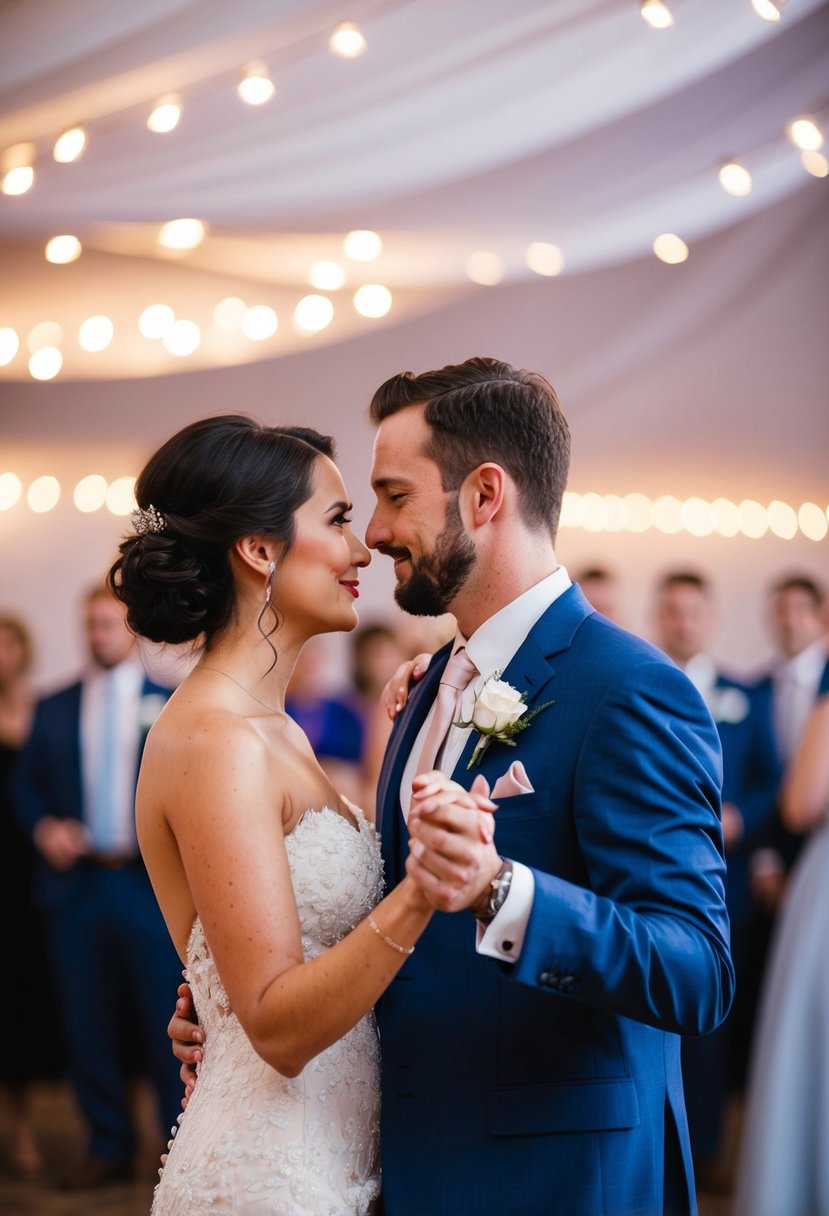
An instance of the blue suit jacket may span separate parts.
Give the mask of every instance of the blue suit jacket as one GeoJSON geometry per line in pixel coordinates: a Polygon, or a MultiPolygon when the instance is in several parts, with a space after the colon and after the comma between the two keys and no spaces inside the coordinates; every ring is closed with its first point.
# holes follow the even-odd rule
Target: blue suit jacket
{"type": "MultiPolygon", "coordinates": [[[[527,695],[530,707],[554,700],[518,738],[516,749],[490,744],[478,769],[493,783],[514,759],[522,759],[536,792],[502,800],[495,818],[498,851],[533,868],[536,894],[521,955],[514,967],[477,954],[470,916],[437,914],[379,1006],[383,1068],[382,1132],[386,1216],[480,1216],[498,1213],[626,1216],[695,1210],[677,1035],[707,1033],[725,1017],[733,991],[719,816],[720,754],[716,729],[692,684],[660,652],[595,614],[577,587],[572,587],[540,618],[502,676],[527,695]]],[[[436,691],[449,648],[439,653],[394,728],[377,792],[388,885],[400,880],[409,844],[397,797],[405,761],[436,691]]],[[[468,787],[476,772],[465,768],[475,742],[471,737],[455,771],[454,778],[468,787]]]]}
{"type": "MultiPolygon", "coordinates": [[[[78,682],[38,702],[36,709],[32,731],[16,765],[13,785],[16,810],[26,830],[32,835],[39,820],[46,815],[83,820],[83,795],[80,722],[82,684],[78,682]]],[[[52,908],[64,906],[77,894],[84,875],[84,865],[78,864],[66,871],[54,870],[39,854],[38,893],[45,907],[52,908]]],[[[142,688],[141,696],[156,695],[168,697],[172,691],[146,678],[142,688]]],[[[136,755],[139,763],[146,738],[146,731],[136,731],[136,755]]]]}

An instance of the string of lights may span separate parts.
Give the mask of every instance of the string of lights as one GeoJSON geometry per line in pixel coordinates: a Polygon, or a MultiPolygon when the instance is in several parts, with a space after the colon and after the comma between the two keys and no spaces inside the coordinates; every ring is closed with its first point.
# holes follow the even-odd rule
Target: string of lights
{"type": "MultiPolygon", "coordinates": [[[[792,540],[799,536],[819,543],[829,534],[829,509],[808,501],[796,507],[778,499],[766,504],[748,498],[738,502],[722,497],[709,501],[700,497],[692,497],[682,500],[669,494],[653,499],[639,492],[617,495],[567,491],[564,496],[560,525],[564,529],[581,529],[594,533],[643,532],[654,531],[669,535],[683,533],[694,537],[716,536],[727,538],[742,537],[756,539],[769,535],[782,540],[792,540]]],[[[128,516],[135,508],[135,476],[121,476],[111,481],[99,474],[90,474],[79,480],[72,490],[72,503],[79,512],[89,514],[104,509],[117,516],[128,516]]],[[[23,481],[12,471],[0,474],[0,513],[26,507],[35,514],[44,514],[56,508],[64,496],[59,480],[51,475],[39,476],[24,487],[23,481]]]]}
{"type": "MultiPolygon", "coordinates": [[[[322,293],[340,292],[350,279],[348,307],[369,320],[384,318],[394,306],[392,292],[383,283],[355,281],[355,267],[376,260],[383,251],[383,239],[377,232],[362,230],[342,234],[342,261],[309,259],[307,282],[314,292],[292,298],[287,324],[307,338],[330,327],[342,302],[322,293]]],[[[97,312],[70,326],[44,320],[24,333],[0,320],[0,369],[25,360],[31,378],[45,382],[58,377],[71,353],[95,354],[109,349],[120,336],[111,318],[97,312]]],[[[96,122],[78,123],[58,133],[50,150],[27,141],[6,149],[0,156],[0,188],[6,195],[24,195],[35,187],[38,157],[51,155],[58,164],[70,165],[84,155],[95,136],[96,122]]],[[[174,362],[192,355],[210,340],[206,318],[180,315],[171,304],[158,302],[137,308],[133,324],[147,342],[156,343],[174,362]]],[[[269,304],[248,302],[232,295],[215,301],[211,319],[217,330],[254,344],[272,341],[286,322],[269,304]]],[[[816,178],[829,176],[829,161],[823,151],[823,112],[819,109],[816,116],[801,114],[785,124],[785,135],[798,152],[804,169],[816,178]]],[[[155,238],[160,250],[185,255],[210,240],[210,226],[204,219],[185,215],[160,224],[155,238]]],[[[752,156],[759,157],[763,149],[751,149],[711,167],[723,190],[736,198],[747,196],[753,189],[752,156]]],[[[271,71],[265,62],[246,62],[238,71],[237,93],[245,104],[256,107],[269,103],[276,93],[271,71]]],[[[162,137],[178,128],[186,104],[184,89],[155,97],[145,108],[147,129],[162,137]]],[[[476,248],[467,255],[464,269],[468,280],[483,287],[497,286],[509,272],[503,251],[476,248]]],[[[525,248],[524,263],[536,275],[552,278],[566,271],[567,250],[547,241],[534,241],[525,248]]],[[[346,59],[357,58],[367,50],[367,40],[355,21],[340,22],[327,41],[332,53],[346,59]]],[[[84,255],[84,245],[77,233],[58,233],[45,241],[45,260],[57,266],[69,265],[84,255]]],[[[661,232],[652,241],[653,255],[668,265],[680,265],[690,257],[689,242],[676,232],[661,232]]],[[[667,0],[640,0],[640,14],[653,30],[670,30],[676,22],[667,0]]],[[[768,21],[779,21],[784,0],[749,0],[758,16],[768,21]]],[[[120,117],[123,122],[135,120],[134,106],[120,117]]]]}

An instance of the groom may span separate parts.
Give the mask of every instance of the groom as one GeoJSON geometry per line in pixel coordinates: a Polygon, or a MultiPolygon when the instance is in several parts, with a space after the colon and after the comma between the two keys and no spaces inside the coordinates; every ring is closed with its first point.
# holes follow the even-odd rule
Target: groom
{"type": "Polygon", "coordinates": [[[395,560],[397,602],[412,614],[455,614],[460,636],[436,656],[393,729],[377,793],[387,880],[392,887],[408,868],[444,911],[472,910],[473,915],[436,916],[381,1002],[383,1187],[386,1216],[587,1216],[649,1216],[696,1211],[680,1070],[679,1034],[702,1034],[719,1025],[730,1005],[733,983],[723,891],[719,748],[715,728],[693,685],[661,653],[596,614],[556,560],[554,542],[569,461],[569,431],[555,395],[545,378],[481,358],[419,376],[399,375],[378,389],[370,409],[377,432],[372,480],[377,499],[366,542],[395,560]],[[469,722],[475,693],[501,669],[504,681],[526,696],[528,723],[509,746],[494,738],[471,769],[478,731],[451,725],[442,739],[431,728],[450,696],[449,722],[469,722]],[[408,819],[413,777],[436,766],[467,787],[480,773],[498,801],[495,847],[476,838],[477,817],[430,806],[429,797],[408,819]],[[451,654],[448,694],[437,692],[451,654]]]}

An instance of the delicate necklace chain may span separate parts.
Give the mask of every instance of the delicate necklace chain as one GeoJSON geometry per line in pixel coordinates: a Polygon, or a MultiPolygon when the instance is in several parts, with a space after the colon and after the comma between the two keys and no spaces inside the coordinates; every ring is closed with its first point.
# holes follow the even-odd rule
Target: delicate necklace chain
{"type": "Polygon", "coordinates": [[[223,676],[235,684],[250,697],[269,710],[274,713],[280,714],[284,712],[263,700],[247,688],[239,681],[235,677],[224,671],[207,664],[202,663],[198,665],[200,669],[214,672],[223,676]]]}

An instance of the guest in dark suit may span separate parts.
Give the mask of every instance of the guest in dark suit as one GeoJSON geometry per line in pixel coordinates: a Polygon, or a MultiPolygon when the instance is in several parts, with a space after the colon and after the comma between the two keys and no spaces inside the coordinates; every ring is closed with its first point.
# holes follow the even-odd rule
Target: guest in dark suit
{"type": "Polygon", "coordinates": [[[18,812],[39,854],[38,889],[53,953],[74,1089],[89,1132],[88,1156],[60,1181],[67,1190],[103,1184],[130,1175],[136,1137],[125,1089],[119,1026],[127,1023],[142,1040],[142,1054],[154,1084],[162,1123],[170,1126],[178,1106],[177,1076],[166,1048],[166,994],[179,975],[179,965],[138,852],[134,824],[134,795],[139,761],[147,731],[170,692],[146,678],[125,622],[124,609],[103,586],[90,591],[84,605],[84,628],[90,663],[80,680],[38,703],[31,735],[21,754],[14,781],[18,812]]]}
{"type": "MultiPolygon", "coordinates": [[[[803,573],[780,579],[772,588],[769,603],[769,625],[779,655],[771,668],[756,684],[756,693],[772,719],[776,747],[781,766],[786,767],[796,754],[807,721],[818,697],[829,691],[829,668],[823,590],[815,580],[803,573]]],[[[775,912],[781,897],[786,874],[795,860],[803,838],[785,829],[777,816],[774,832],[765,839],[766,848],[752,858],[752,880],[757,903],[771,915],[775,912]]]]}
{"type": "MultiPolygon", "coordinates": [[[[693,571],[677,570],[664,575],[657,588],[654,609],[656,641],[691,680],[703,698],[717,727],[723,754],[722,821],[727,865],[726,898],[731,927],[731,950],[739,990],[750,906],[747,855],[774,816],[780,772],[770,718],[749,686],[722,671],[709,652],[717,624],[713,593],[707,579],[693,571]]],[[[684,1082],[692,1145],[699,1183],[718,1188],[727,1181],[720,1161],[723,1117],[730,1076],[731,1019],[711,1034],[683,1040],[682,1053],[684,1082]]]]}
{"type": "MultiPolygon", "coordinates": [[[[778,763],[784,771],[796,754],[805,726],[817,699],[829,691],[829,671],[823,587],[806,573],[786,575],[772,585],[768,605],[768,625],[778,653],[769,671],[754,684],[752,699],[771,725],[778,763]]],[[[802,837],[786,828],[777,809],[762,831],[753,841],[748,860],[751,900],[743,981],[738,990],[733,1017],[743,1049],[736,1063],[738,1083],[745,1084],[757,1008],[764,979],[771,938],[789,874],[802,847],[802,837]]]]}

